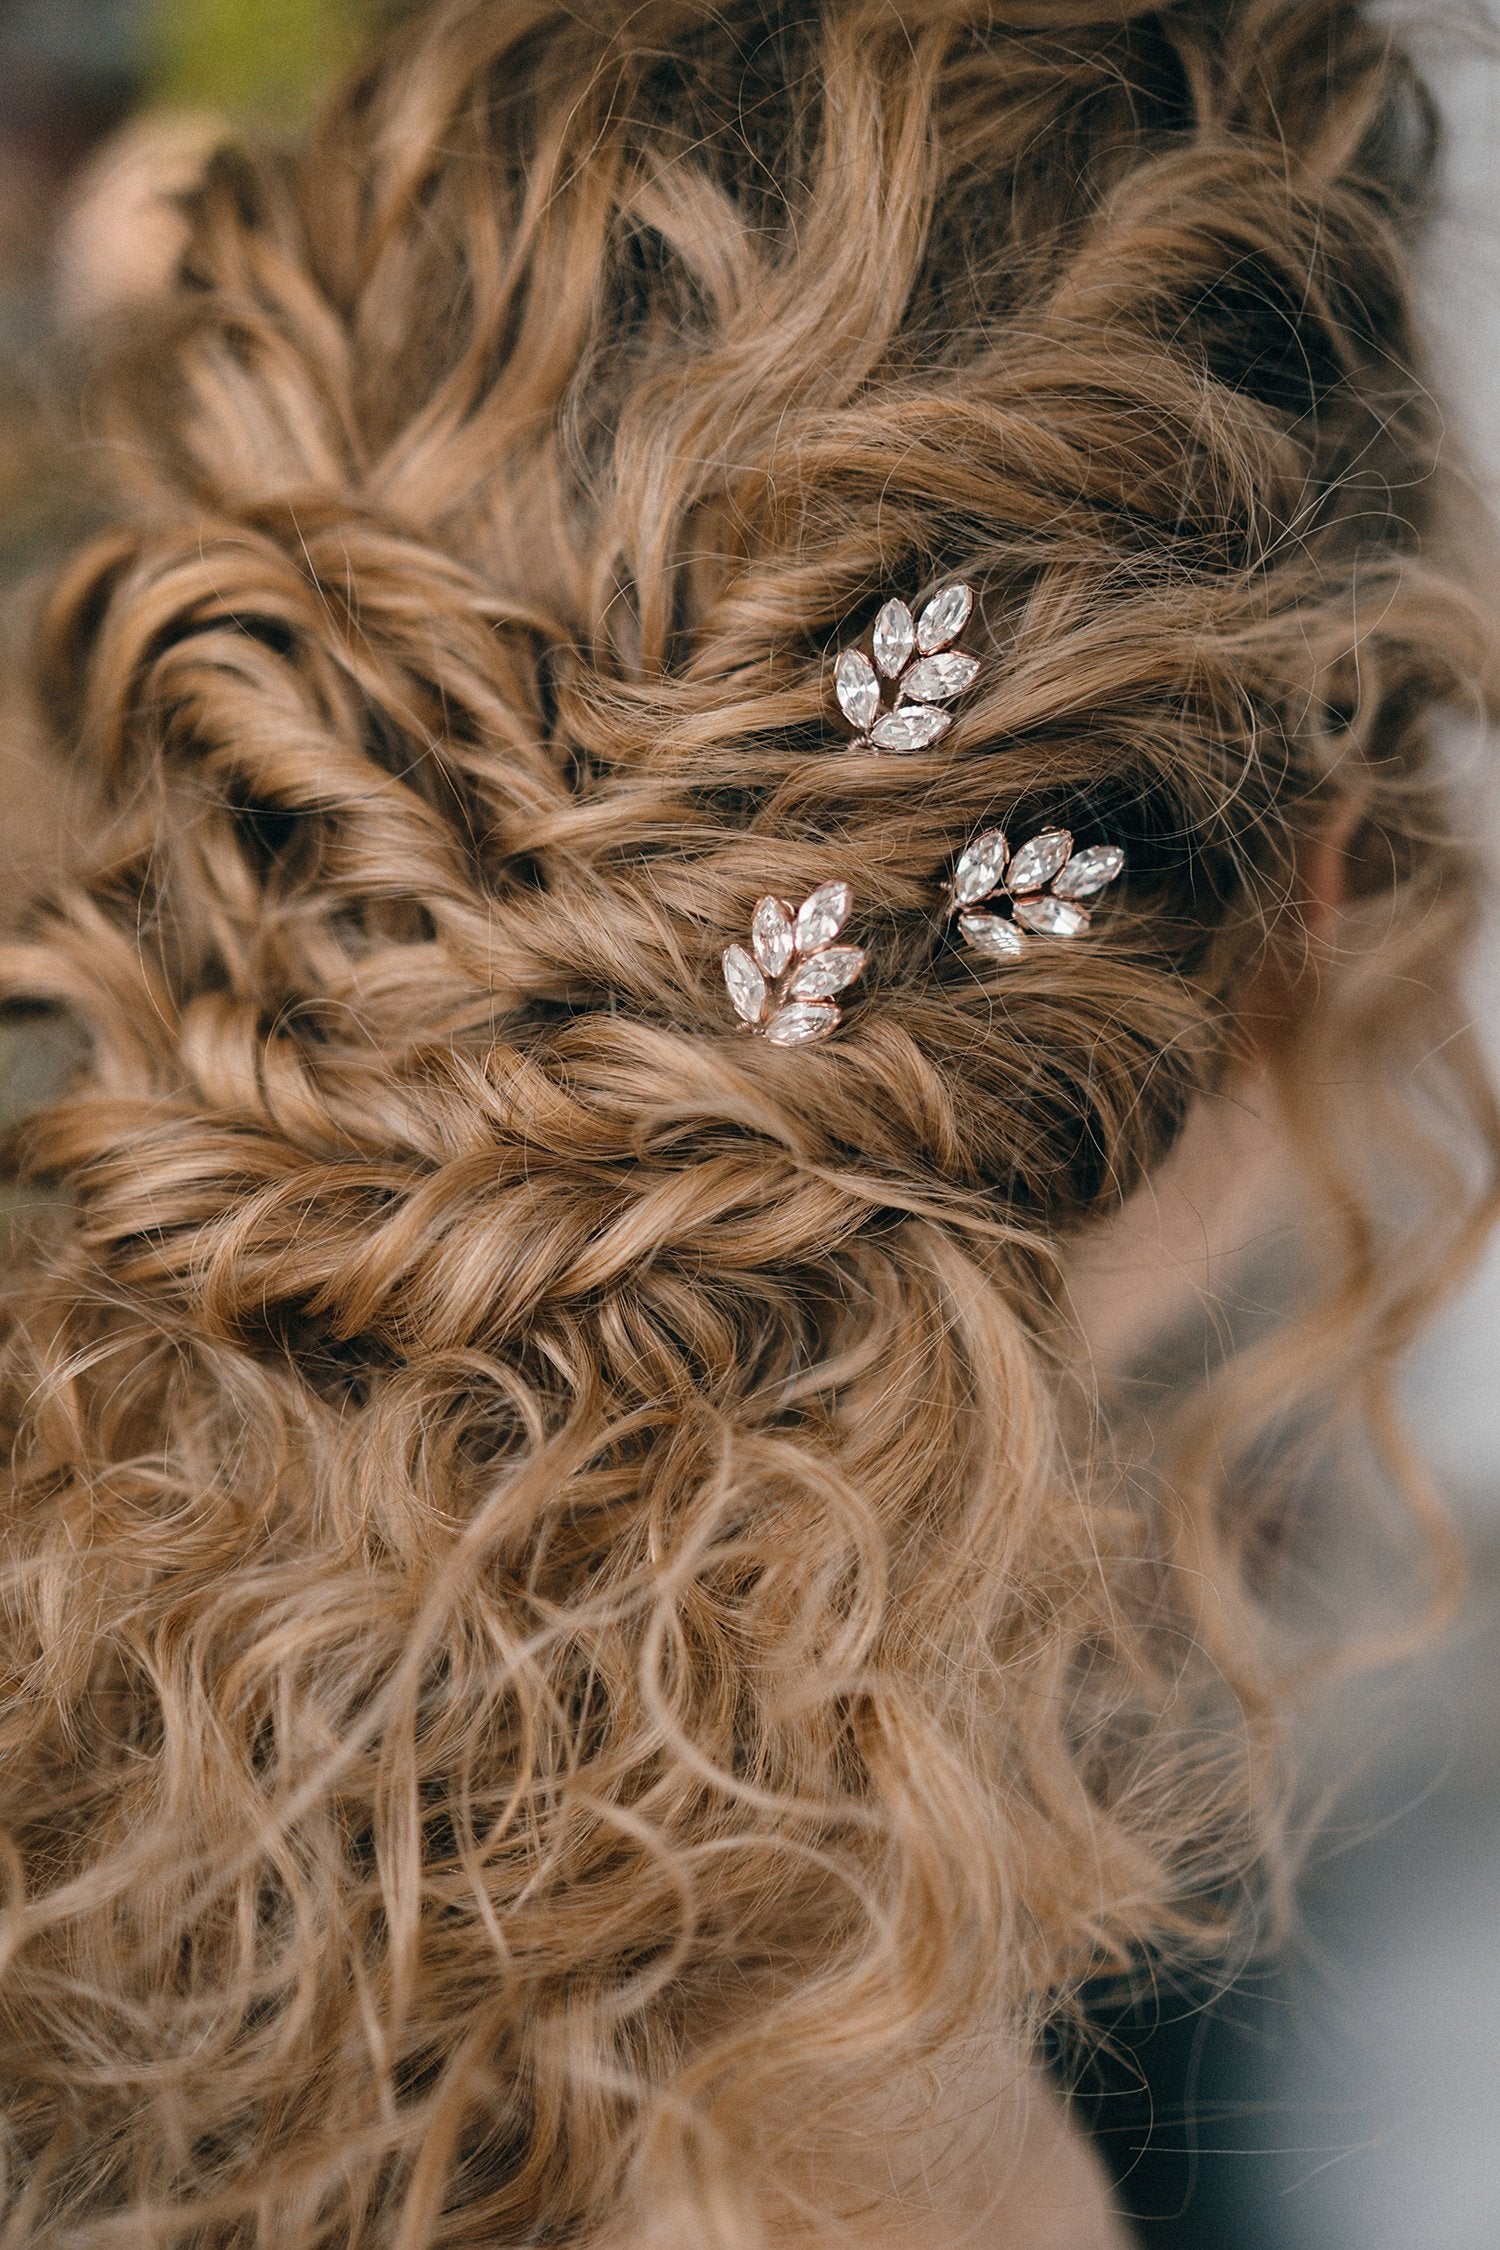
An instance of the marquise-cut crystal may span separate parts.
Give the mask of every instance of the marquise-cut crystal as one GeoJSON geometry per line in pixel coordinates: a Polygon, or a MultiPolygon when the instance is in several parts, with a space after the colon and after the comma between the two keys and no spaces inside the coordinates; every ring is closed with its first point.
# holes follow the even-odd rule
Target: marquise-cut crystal
{"type": "Polygon", "coordinates": [[[903,699],[934,703],[951,700],[970,686],[981,668],[979,660],[960,651],[923,658],[901,680],[901,692],[903,699]]]}
{"type": "Polygon", "coordinates": [[[852,894],[849,884],[840,881],[821,886],[803,903],[796,918],[795,943],[798,953],[811,954],[830,945],[841,929],[852,907],[852,894]]]}
{"type": "Polygon", "coordinates": [[[1075,853],[1053,882],[1053,893],[1060,898],[1078,899],[1091,897],[1119,876],[1124,867],[1125,853],[1117,846],[1097,845],[1075,853]]]}
{"type": "Polygon", "coordinates": [[[871,731],[870,739],[876,747],[889,751],[916,751],[927,747],[939,740],[952,724],[951,714],[925,704],[908,704],[881,719],[871,731]]]}
{"type": "Polygon", "coordinates": [[[872,665],[860,651],[850,648],[840,656],[836,673],[836,692],[842,710],[852,725],[862,730],[868,727],[878,714],[880,707],[880,684],[872,665]]]}
{"type": "Polygon", "coordinates": [[[895,678],[912,658],[916,644],[916,627],[907,605],[899,600],[890,600],[880,611],[874,630],[874,654],[877,667],[886,678],[895,678]]]}
{"type": "Polygon", "coordinates": [[[858,977],[865,965],[867,955],[860,948],[835,946],[813,955],[794,971],[786,987],[788,999],[826,999],[843,990],[858,977]]]}
{"type": "Polygon", "coordinates": [[[809,1001],[795,1001],[782,1008],[772,1017],[765,1030],[765,1036],[770,1043],[785,1047],[814,1043],[827,1038],[841,1021],[841,1011],[834,1004],[809,1001]]]}
{"type": "Polygon", "coordinates": [[[756,904],[752,927],[754,953],[761,970],[769,977],[779,977],[790,964],[796,943],[791,910],[775,896],[766,896],[756,904]]]}
{"type": "Polygon", "coordinates": [[[1065,899],[1045,896],[1019,899],[1015,903],[1015,916],[1029,929],[1041,935],[1067,937],[1080,935],[1090,927],[1090,916],[1083,907],[1065,899]]]}
{"type": "Polygon", "coordinates": [[[1031,840],[1016,853],[1010,867],[1008,886],[1012,893],[1023,893],[1038,890],[1051,881],[1066,864],[1072,850],[1072,839],[1069,831],[1058,829],[1043,832],[1031,840]]]}
{"type": "Polygon", "coordinates": [[[960,928],[967,942],[976,950],[996,958],[1015,958],[1025,951],[1026,939],[1011,920],[989,915],[966,914],[960,918],[960,928]]]}
{"type": "Polygon", "coordinates": [[[974,597],[971,588],[962,584],[952,584],[939,592],[925,607],[917,627],[917,646],[924,656],[946,647],[962,632],[972,611],[974,597]]]}
{"type": "Polygon", "coordinates": [[[736,944],[726,948],[722,957],[724,979],[735,1011],[744,1022],[754,1025],[760,1023],[764,1014],[767,995],[766,981],[756,963],[746,949],[736,944]]]}
{"type": "Polygon", "coordinates": [[[958,861],[954,879],[954,897],[959,906],[969,905],[989,896],[1000,887],[1008,859],[1008,843],[1002,831],[996,830],[983,833],[969,845],[958,861]]]}

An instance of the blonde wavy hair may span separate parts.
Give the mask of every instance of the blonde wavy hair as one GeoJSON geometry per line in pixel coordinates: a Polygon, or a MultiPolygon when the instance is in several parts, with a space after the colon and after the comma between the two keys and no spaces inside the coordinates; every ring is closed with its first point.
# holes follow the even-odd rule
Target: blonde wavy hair
{"type": "Polygon", "coordinates": [[[66,1192],[10,1288],[4,1326],[3,2245],[302,2250],[672,2239],[727,2250],[860,2214],[814,2163],[898,2074],[945,2069],[987,2025],[1028,2040],[1088,1978],[1163,1946],[1214,1952],[1253,1891],[1277,1809],[1275,1640],[1249,1568],[1269,1428],[1358,1397],[1395,1450],[1384,1380],[1487,1196],[1494,1123],[1453,984],[1473,886],[1434,738],[1435,713],[1488,693],[1488,633],[1455,555],[1409,303],[1409,243],[1426,202],[1431,118],[1407,58],[1350,0],[605,0],[443,0],[397,28],[294,158],[226,151],[204,179],[178,284],[90,394],[120,518],[61,577],[46,620],[40,684],[58,756],[92,793],[88,834],[0,956],[5,992],[77,1020],[88,1060],[18,1140],[19,1162],[66,1192]],[[1187,1401],[1179,1445],[1127,1474],[1067,1311],[1067,1248],[1163,1162],[1191,1108],[1253,1047],[1268,1053],[1336,1238],[1316,1301],[1187,1401]],[[830,720],[830,661],[884,599],[964,576],[980,590],[985,682],[946,743],[905,759],[851,752],[830,720]],[[957,847],[996,815],[1126,845],[1130,874],[1089,942],[986,967],[951,946],[934,904],[957,847]],[[797,898],[834,872],[856,881],[872,965],[836,1041],[798,1054],[734,1036],[717,963],[767,889],[797,898]],[[1336,944],[1311,926],[1303,869],[1336,825],[1354,830],[1336,944]],[[1403,1181],[1400,1240],[1378,1219],[1369,1150],[1403,1181]]]}

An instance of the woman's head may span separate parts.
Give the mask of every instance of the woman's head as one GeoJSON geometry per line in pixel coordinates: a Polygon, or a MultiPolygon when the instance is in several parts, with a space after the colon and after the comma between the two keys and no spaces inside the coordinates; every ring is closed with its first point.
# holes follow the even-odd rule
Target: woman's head
{"type": "Polygon", "coordinates": [[[614,2222],[738,2248],[819,2188],[796,2169],[870,2094],[997,2024],[1026,2036],[1086,1978],[1160,1944],[1221,1944],[1271,1819],[1270,1670],[1237,1520],[1269,1424],[1378,1377],[1463,1224],[1487,1113],[1451,990],[1470,889],[1433,742],[1436,707],[1482,694],[1485,640],[1446,550],[1434,413],[1408,328],[1407,247],[1426,192],[1429,116],[1405,60],[1354,6],[840,0],[592,9],[473,0],[421,12],[342,94],[297,160],[223,156],[204,179],[178,287],[100,391],[129,505],[53,596],[42,685],[59,749],[92,777],[94,830],[2,960],[9,992],[71,1010],[91,1042],[75,1087],[30,1126],[26,1160],[70,1195],[10,1311],[10,1953],[3,1993],[15,2243],[459,2243],[589,2239],[614,2222]],[[1281,1087],[1292,1138],[1336,1222],[1318,1304],[1195,1403],[1191,1443],[1144,1468],[1109,1441],[1068,1301],[1068,1265],[1213,1096],[1254,1065],[1281,1087]],[[888,596],[965,579],[984,673],[943,742],[908,757],[848,746],[831,667],[888,596]],[[851,880],[869,963],[834,1042],[794,1053],[737,1034],[718,965],[765,892],[799,899],[832,875],[851,880]],[[1089,937],[988,964],[955,943],[942,891],[963,844],[993,823],[1122,844],[1129,868],[1089,937]],[[1362,1128],[1414,1181],[1464,1180],[1426,1260],[1384,1253],[1337,1086],[1355,1083],[1362,1128]]]}

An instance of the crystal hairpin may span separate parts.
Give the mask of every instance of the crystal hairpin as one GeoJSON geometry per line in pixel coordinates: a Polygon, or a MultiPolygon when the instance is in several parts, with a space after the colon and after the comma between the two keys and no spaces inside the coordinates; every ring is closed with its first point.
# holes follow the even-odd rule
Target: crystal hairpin
{"type": "Polygon", "coordinates": [[[795,913],[777,896],[762,897],[754,909],[751,950],[733,943],[722,954],[723,975],[734,1008],[741,1021],[777,1046],[790,1047],[822,1042],[838,1027],[843,1013],[833,998],[858,978],[868,958],[861,948],[835,943],[852,908],[852,893],[848,884],[837,880],[814,891],[795,913]]]}
{"type": "Polygon", "coordinates": [[[949,913],[959,913],[959,927],[969,947],[993,958],[1016,958],[1026,950],[1029,934],[1048,937],[1076,937],[1089,931],[1092,915],[1082,901],[1093,899],[1121,875],[1126,861],[1121,847],[1097,844],[1076,852],[1071,832],[1060,828],[1041,831],[1012,856],[1005,835],[998,829],[986,831],[972,841],[959,859],[949,891],[949,913]],[[971,911],[985,901],[1008,902],[1011,914],[971,911]]]}
{"type": "Polygon", "coordinates": [[[872,659],[854,646],[841,653],[834,678],[842,714],[856,730],[855,746],[894,752],[915,752],[936,744],[952,725],[952,713],[943,707],[971,687],[981,668],[979,660],[953,646],[967,626],[975,601],[969,586],[955,582],[941,589],[915,617],[903,600],[891,599],[882,607],[873,630],[872,659]]]}

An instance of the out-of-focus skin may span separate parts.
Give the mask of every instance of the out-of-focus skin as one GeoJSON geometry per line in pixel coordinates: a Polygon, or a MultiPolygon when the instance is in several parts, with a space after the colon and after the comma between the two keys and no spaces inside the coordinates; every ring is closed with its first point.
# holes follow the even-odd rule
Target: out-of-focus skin
{"type": "MultiPolygon", "coordinates": [[[[893,2084],[879,2114],[850,2120],[835,2152],[808,2151],[802,2163],[823,2191],[835,2186],[846,2219],[836,2233],[809,2233],[795,2222],[799,2178],[781,2174],[790,2213],[771,2220],[767,2238],[776,2250],[1129,2250],[1133,2239],[1116,2213],[1104,2166],[1044,2075],[1016,2060],[1000,2034],[964,2068],[893,2084]]],[[[686,2250],[679,2236],[645,2238],[634,2231],[597,2246],[597,2250],[686,2250]]]]}
{"type": "Polygon", "coordinates": [[[179,200],[193,188],[212,152],[226,138],[225,120],[210,113],[152,110],[134,120],[112,136],[84,168],[58,231],[55,251],[58,310],[63,320],[79,326],[149,301],[166,289],[188,233],[179,200]]]}
{"type": "MultiPolygon", "coordinates": [[[[1281,1122],[1271,1073],[1253,1061],[1233,1072],[1220,1090],[1197,1101],[1168,1160],[1130,1195],[1112,1219],[1092,1229],[1072,1248],[1066,1281],[1071,1309],[1100,1380],[1107,1383],[1175,1331],[1212,1312],[1231,1290],[1237,1273],[1291,1223],[1297,1200],[1295,1162],[1281,1122]]],[[[1314,950],[1333,941],[1347,890],[1347,850],[1363,818],[1364,806],[1353,799],[1339,806],[1302,862],[1299,911],[1314,950]]],[[[1244,1021],[1261,1029],[1268,1047],[1305,1000],[1297,984],[1268,972],[1245,999],[1244,1021]]]]}
{"type": "Polygon", "coordinates": [[[897,2139],[888,2216],[853,2237],[863,2250],[1128,2250],[1131,2238],[1117,2215],[1103,2165],[1090,2142],[1071,2120],[1059,2095],[1039,2073],[1000,2067],[1002,2047],[960,2085],[944,2084],[943,2124],[904,2144],[897,2139]],[[899,2163],[908,2181],[921,2178],[924,2209],[913,2211],[900,2191],[899,2163]]]}
{"type": "Polygon", "coordinates": [[[1075,1246],[1068,1262],[1067,1283],[1070,1306],[1101,1383],[1121,1374],[1160,1341],[1208,1314],[1229,1295],[1236,1273],[1286,1226],[1293,1193],[1290,1156],[1276,1118],[1273,1092],[1263,1074],[1247,1071],[1196,1104],[1169,1159],[1127,1199],[1113,1219],[1094,1229],[1075,1246]]]}
{"type": "Polygon", "coordinates": [[[224,120],[201,114],[150,112],[89,145],[90,110],[74,118],[55,89],[53,127],[19,144],[0,135],[0,292],[14,299],[13,326],[57,338],[56,402],[32,369],[17,387],[8,366],[0,366],[0,569],[8,590],[0,626],[0,881],[11,909],[47,881],[63,856],[79,811],[80,781],[43,742],[29,684],[30,646],[37,596],[59,553],[78,538],[77,507],[88,507],[86,453],[60,466],[58,425],[67,419],[62,404],[81,364],[74,346],[91,325],[148,302],[166,290],[187,234],[180,202],[225,134],[224,120]]]}

